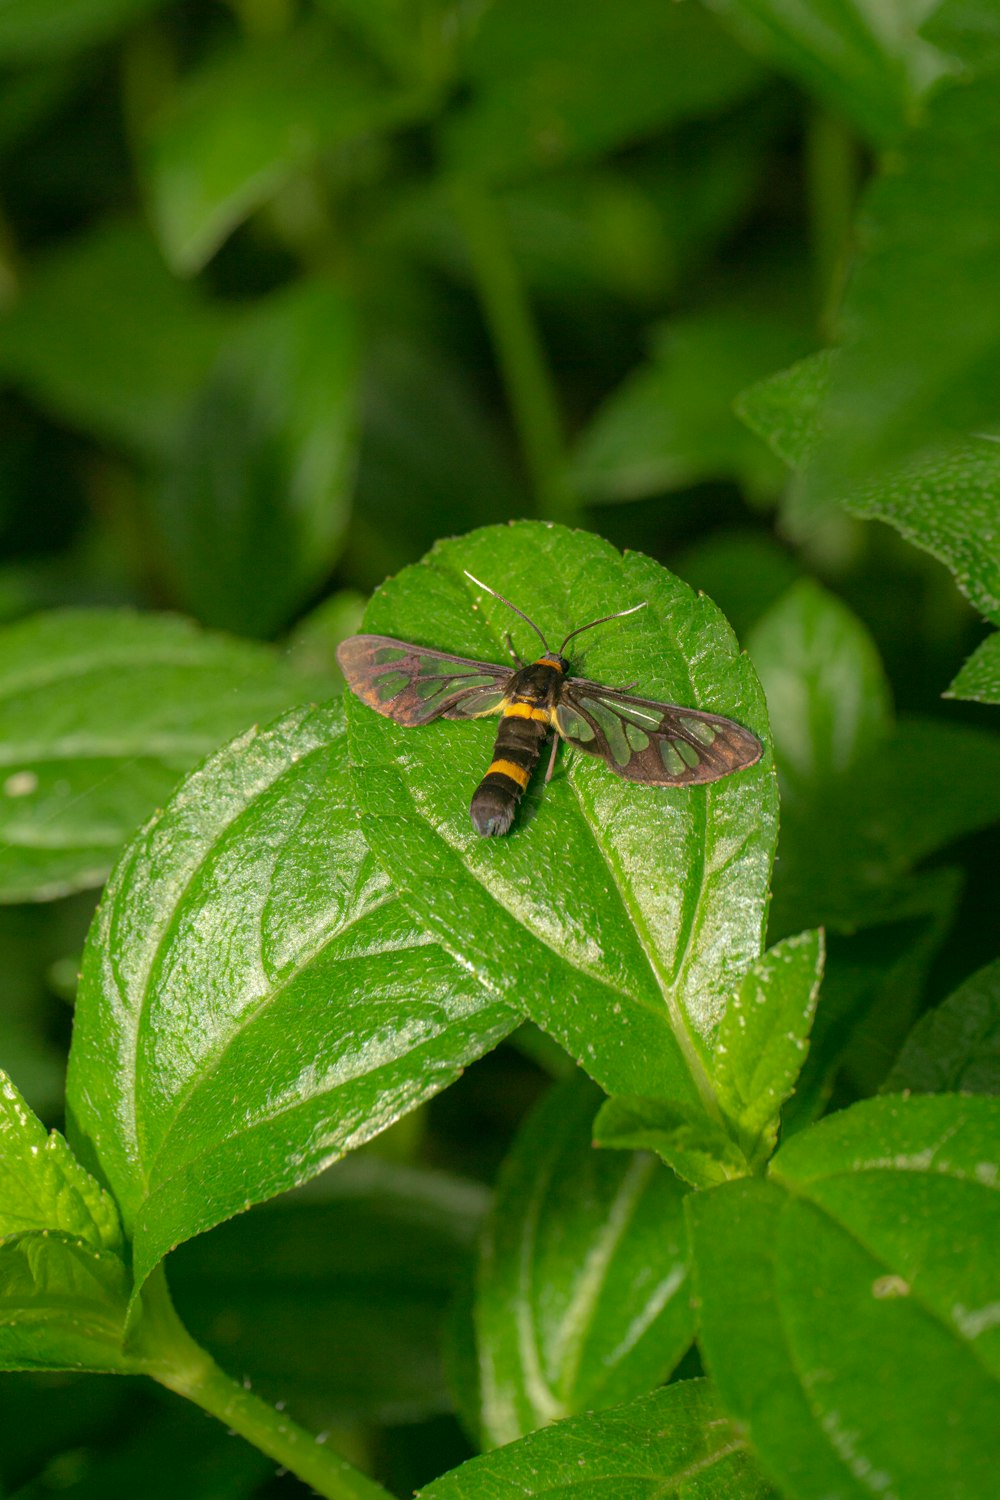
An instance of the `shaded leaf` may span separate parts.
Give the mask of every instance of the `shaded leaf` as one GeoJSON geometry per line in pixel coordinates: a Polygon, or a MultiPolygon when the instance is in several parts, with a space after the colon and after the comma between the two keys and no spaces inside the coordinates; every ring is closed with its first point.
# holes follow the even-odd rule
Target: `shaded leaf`
{"type": "Polygon", "coordinates": [[[323,681],[295,674],[268,649],[200,632],[189,622],[168,616],[97,610],[44,613],[0,631],[0,901],[49,899],[101,884],[125,839],[199,758],[255,719],[267,721],[290,704],[328,691],[323,681]]]}
{"type": "Polygon", "coordinates": [[[683,1380],[610,1412],[575,1417],[472,1460],[421,1490],[417,1500],[521,1500],[526,1495],[560,1497],[571,1500],[599,1500],[612,1493],[627,1500],[692,1500],[726,1496],[746,1500],[776,1500],[736,1428],[724,1417],[709,1381],[683,1380]]]}
{"type": "MultiPolygon", "coordinates": [[[[491,989],[525,1008],[610,1092],[650,1094],[697,1106],[708,1089],[705,1058],[708,1039],[739,977],[758,955],[775,827],[775,793],[767,756],[749,771],[691,791],[631,786],[591,757],[567,753],[552,784],[529,791],[512,834],[500,841],[479,838],[468,821],[467,798],[488,767],[493,725],[443,721],[406,731],[350,698],[348,703],[355,785],[367,838],[397,880],[408,904],[491,989]]],[[[529,612],[553,639],[599,614],[645,600],[649,607],[624,624],[583,637],[574,669],[614,685],[639,679],[643,694],[730,715],[767,738],[757,683],[717,610],[647,558],[618,552],[590,535],[522,522],[446,542],[375,594],[364,619],[366,629],[475,657],[503,661],[508,628],[523,651],[535,650],[526,626],[464,578],[465,567],[529,612]]]]}
{"type": "Polygon", "coordinates": [[[771,1165],[771,1181],[741,1181],[689,1199],[701,1317],[701,1346],[726,1408],[745,1427],[762,1461],[783,1489],[800,1497],[863,1497],[879,1491],[910,1500],[943,1494],[966,1500],[988,1493],[995,1461],[996,1370],[1000,1367],[1000,1346],[995,1311],[1000,1290],[993,1246],[1000,1224],[996,1189],[1000,1110],[994,1100],[949,1097],[869,1100],[806,1130],[778,1152],[771,1165]]]}
{"type": "Polygon", "coordinates": [[[792,1093],[804,1063],[824,966],[824,943],[821,931],[810,931],[783,940],[765,953],[744,977],[737,994],[726,1009],[714,1051],[713,1066],[721,1104],[751,1165],[762,1164],[774,1149],[782,1105],[792,1093]]]}
{"type": "Polygon", "coordinates": [[[968,979],[943,1002],[920,1019],[883,1085],[883,1092],[1000,1094],[1000,960],[984,967],[968,979]]]}
{"type": "Polygon", "coordinates": [[[180,442],[153,501],[176,587],[186,605],[205,622],[251,635],[271,635],[326,577],[341,543],[348,517],[355,462],[358,346],[354,307],[332,284],[305,279],[259,303],[224,348],[208,380],[190,408],[180,442]]]}
{"type": "Polygon", "coordinates": [[[945,696],[985,703],[1000,703],[1000,633],[995,632],[986,638],[967,661],[952,682],[945,696]]]}
{"type": "Polygon", "coordinates": [[[0,59],[5,61],[70,53],[101,43],[164,4],[166,0],[6,0],[0,12],[0,59]]]}
{"type": "Polygon", "coordinates": [[[291,1402],[298,1418],[319,1430],[351,1417],[396,1424],[417,1421],[451,1408],[439,1357],[442,1325],[460,1277],[471,1268],[473,1244],[487,1205],[487,1191],[470,1181],[351,1157],[306,1192],[241,1216],[182,1247],[170,1261],[170,1288],[185,1326],[224,1368],[245,1374],[267,1398],[291,1402]]]}
{"type": "Polygon", "coordinates": [[[694,1326],[687,1285],[687,1250],[681,1185],[648,1154],[594,1152],[591,1125],[602,1095],[579,1074],[553,1087],[524,1124],[502,1172],[481,1247],[475,1306],[484,1437],[491,1446],[503,1445],[559,1418],[613,1405],[644,1392],[664,1380],[692,1341],[694,1326]]]}
{"type": "Polygon", "coordinates": [[[68,1078],[71,1137],[115,1193],[134,1251],[136,1288],[174,1245],[256,1203],[304,1182],[454,1080],[464,1064],[488,1049],[517,1022],[515,1014],[493,1001],[405,913],[361,838],[347,784],[346,746],[340,709],[296,710],[264,731],[250,731],[204,763],[125,851],[102,899],[85,953],[68,1078]]]}
{"type": "Polygon", "coordinates": [[[79,1369],[126,1372],[133,1366],[122,1350],[129,1287],[128,1274],[122,1260],[111,1251],[92,1251],[80,1242],[43,1230],[13,1236],[0,1243],[0,1370],[49,1369],[79,1369]]]}

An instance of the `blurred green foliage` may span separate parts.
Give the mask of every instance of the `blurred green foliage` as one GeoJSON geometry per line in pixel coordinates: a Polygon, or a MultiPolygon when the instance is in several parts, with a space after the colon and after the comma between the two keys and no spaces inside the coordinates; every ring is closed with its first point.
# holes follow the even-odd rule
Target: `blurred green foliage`
{"type": "MultiPolygon", "coordinates": [[[[8,0],[0,7],[0,1062],[47,1124],[60,1124],[74,978],[94,899],[84,894],[184,771],[253,718],[338,689],[336,642],[357,627],[362,601],[440,537],[526,516],[580,526],[664,562],[732,620],[767,692],[782,798],[770,941],[824,923],[827,969],[810,1056],[784,1120],[789,1136],[835,1104],[948,1075],[994,1092],[1000,657],[1000,22],[984,0],[8,0]],[[135,631],[111,607],[176,611],[249,642],[151,620],[135,631]],[[40,778],[41,812],[17,800],[40,778]]],[[[406,1164],[330,1194],[316,1210],[260,1210],[178,1256],[177,1301],[220,1358],[243,1361],[271,1398],[295,1396],[340,1448],[401,1493],[440,1475],[470,1450],[451,1410],[438,1349],[424,1349],[464,1277],[489,1178],[556,1064],[522,1032],[374,1148],[406,1164]],[[382,1355],[296,1358],[287,1341],[375,1333],[382,1355]],[[415,1269],[389,1254],[372,1274],[373,1246],[421,1218],[415,1269]],[[250,1267],[259,1211],[267,1275],[255,1289],[250,1267]],[[346,1276],[356,1295],[341,1306],[316,1287],[346,1276]]],[[[213,1496],[303,1493],[219,1429],[130,1380],[0,1375],[0,1491],[41,1499],[154,1490],[213,1496]]],[[[460,1307],[449,1334],[457,1370],[471,1334],[460,1307]]]]}

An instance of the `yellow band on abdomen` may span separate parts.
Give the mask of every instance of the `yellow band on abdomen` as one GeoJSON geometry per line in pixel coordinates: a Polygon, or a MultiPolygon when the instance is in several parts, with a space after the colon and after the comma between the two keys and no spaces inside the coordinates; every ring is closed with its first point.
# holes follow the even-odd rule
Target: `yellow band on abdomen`
{"type": "Polygon", "coordinates": [[[550,715],[548,709],[538,708],[526,703],[512,703],[503,708],[503,717],[515,717],[538,720],[548,723],[550,722],[550,715]]]}
{"type": "Polygon", "coordinates": [[[531,774],[515,763],[505,759],[498,759],[491,763],[486,774],[500,773],[515,781],[523,790],[527,787],[531,774]]]}

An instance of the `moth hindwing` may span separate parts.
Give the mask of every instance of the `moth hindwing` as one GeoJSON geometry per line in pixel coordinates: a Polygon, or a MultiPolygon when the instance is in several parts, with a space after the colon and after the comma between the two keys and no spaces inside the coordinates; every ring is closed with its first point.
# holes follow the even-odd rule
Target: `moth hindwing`
{"type": "Polygon", "coordinates": [[[708,783],[755,764],[763,750],[753,733],[723,716],[634,696],[584,679],[568,678],[554,715],[555,727],[565,741],[581,751],[600,757],[615,774],[642,784],[660,786],[682,786],[708,783]]]}
{"type": "Polygon", "coordinates": [[[510,668],[435,651],[392,638],[376,635],[357,635],[343,642],[336,653],[349,688],[364,702],[380,714],[408,727],[425,724],[439,717],[472,718],[499,713],[513,673],[510,668]]]}

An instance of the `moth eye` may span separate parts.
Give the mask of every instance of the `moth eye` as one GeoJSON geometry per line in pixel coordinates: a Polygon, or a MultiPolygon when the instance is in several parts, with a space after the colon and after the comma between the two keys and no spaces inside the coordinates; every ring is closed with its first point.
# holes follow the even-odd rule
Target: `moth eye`
{"type": "Polygon", "coordinates": [[[675,776],[682,775],[685,769],[685,764],[672,741],[663,738],[659,744],[661,759],[668,774],[675,776]]]}
{"type": "Polygon", "coordinates": [[[407,650],[396,647],[380,647],[374,653],[372,659],[375,664],[382,665],[397,661],[401,659],[407,654],[407,650]]]}
{"type": "Polygon", "coordinates": [[[387,702],[393,698],[409,684],[409,678],[401,673],[389,673],[379,677],[375,684],[375,690],[380,702],[387,702]]]}
{"type": "Polygon", "coordinates": [[[560,706],[558,713],[559,726],[566,737],[584,742],[594,739],[595,732],[591,724],[582,716],[572,709],[565,706],[560,706]]]}
{"type": "Polygon", "coordinates": [[[681,717],[680,722],[684,729],[705,746],[711,745],[717,735],[714,727],[702,720],[689,717],[681,717]]]}
{"type": "Polygon", "coordinates": [[[628,722],[625,727],[626,736],[629,744],[634,751],[643,751],[649,746],[649,736],[635,724],[628,722]]]}

